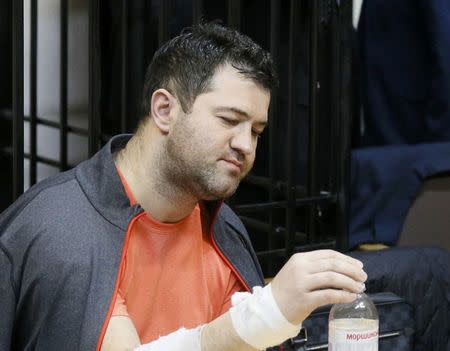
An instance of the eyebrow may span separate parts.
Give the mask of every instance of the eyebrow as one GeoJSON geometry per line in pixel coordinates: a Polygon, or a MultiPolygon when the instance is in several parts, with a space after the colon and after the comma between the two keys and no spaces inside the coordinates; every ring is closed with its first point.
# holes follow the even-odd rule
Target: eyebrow
{"type": "MultiPolygon", "coordinates": [[[[231,112],[237,114],[246,119],[250,119],[250,117],[248,113],[247,112],[235,107],[221,106],[216,108],[215,107],[215,112],[231,112]]],[[[268,123],[266,122],[256,122],[255,124],[262,127],[262,128],[266,127],[268,123]]]]}

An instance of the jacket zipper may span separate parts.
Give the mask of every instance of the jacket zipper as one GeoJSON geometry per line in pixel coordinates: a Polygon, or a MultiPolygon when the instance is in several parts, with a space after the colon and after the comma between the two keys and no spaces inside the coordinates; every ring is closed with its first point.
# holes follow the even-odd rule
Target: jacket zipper
{"type": "Polygon", "coordinates": [[[220,256],[225,262],[236,276],[241,283],[246,289],[249,292],[251,292],[251,290],[247,284],[243,279],[239,273],[237,271],[233,265],[223,253],[219,248],[215,241],[213,234],[211,233],[212,242],[215,249],[218,253],[220,256]]]}
{"type": "Polygon", "coordinates": [[[122,268],[123,267],[131,233],[131,228],[135,221],[146,213],[143,210],[141,213],[132,218],[132,219],[128,225],[123,247],[119,266],[115,284],[112,300],[109,307],[108,312],[100,333],[96,348],[96,351],[100,351],[106,331],[114,308],[117,296],[120,280],[122,268]]]}
{"type": "Polygon", "coordinates": [[[225,262],[248,292],[251,292],[251,290],[240,274],[239,274],[234,266],[230,261],[223,253],[218,246],[216,242],[214,237],[213,226],[216,220],[218,214],[222,205],[223,200],[217,208],[212,218],[210,225],[209,232],[213,246],[216,251],[219,255],[225,262]]]}

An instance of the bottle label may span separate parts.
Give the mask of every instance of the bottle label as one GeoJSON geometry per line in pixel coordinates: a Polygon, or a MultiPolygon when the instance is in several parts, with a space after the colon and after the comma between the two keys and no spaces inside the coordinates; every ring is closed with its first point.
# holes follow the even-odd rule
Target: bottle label
{"type": "Polygon", "coordinates": [[[378,320],[358,319],[338,319],[336,320],[330,321],[329,328],[329,342],[328,351],[378,351],[378,320]]]}

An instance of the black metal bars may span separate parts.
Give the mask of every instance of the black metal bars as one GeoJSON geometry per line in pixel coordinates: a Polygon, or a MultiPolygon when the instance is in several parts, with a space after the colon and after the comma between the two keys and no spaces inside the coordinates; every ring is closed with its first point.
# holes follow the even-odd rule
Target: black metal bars
{"type": "Polygon", "coordinates": [[[37,125],[38,121],[37,114],[37,34],[38,30],[37,17],[37,0],[31,0],[30,7],[30,112],[29,120],[30,142],[30,154],[29,161],[30,159],[29,169],[30,185],[36,184],[37,174],[37,162],[36,158],[37,154],[37,125]]]}
{"type": "MultiPolygon", "coordinates": [[[[318,174],[317,170],[318,166],[318,148],[319,120],[317,112],[317,95],[320,88],[317,72],[318,60],[317,49],[318,41],[318,19],[319,15],[318,6],[318,1],[314,0],[309,0],[310,8],[310,42],[309,65],[310,82],[309,89],[309,149],[308,184],[308,196],[315,196],[318,192],[318,174]]],[[[312,242],[316,242],[316,215],[315,208],[311,206],[309,213],[307,231],[310,235],[309,238],[312,242]]]]}
{"type": "MultiPolygon", "coordinates": [[[[60,123],[41,118],[38,116],[36,116],[35,123],[38,125],[46,126],[51,128],[60,129],[61,129],[61,127],[60,123]]],[[[67,125],[67,132],[68,132],[83,136],[89,136],[89,132],[86,129],[73,126],[69,125],[67,125]]],[[[31,116],[24,116],[24,121],[32,123],[31,122],[31,116]]],[[[59,165],[58,168],[60,167],[59,165]]]]}
{"type": "Polygon", "coordinates": [[[23,70],[24,54],[24,50],[23,45],[24,41],[23,20],[23,0],[17,0],[12,3],[13,15],[13,19],[12,23],[13,27],[13,79],[13,104],[12,108],[13,112],[13,196],[14,201],[23,193],[24,185],[24,122],[24,91],[23,82],[24,74],[23,70]]]}
{"type": "MultiPolygon", "coordinates": [[[[23,1],[13,2],[13,37],[14,41],[13,50],[13,77],[13,91],[14,99],[12,112],[13,128],[13,146],[11,151],[13,155],[13,199],[23,192],[23,159],[29,159],[29,173],[30,185],[35,184],[37,179],[37,162],[42,163],[56,167],[63,171],[72,166],[68,164],[68,132],[80,135],[89,135],[88,130],[68,125],[68,0],[61,0],[60,5],[60,95],[59,100],[60,118],[59,123],[38,117],[37,104],[37,90],[38,72],[37,68],[38,54],[38,0],[30,0],[30,49],[29,66],[30,70],[29,87],[29,115],[24,117],[23,90],[23,47],[24,43],[23,26],[24,15],[23,1]],[[37,125],[59,129],[60,156],[58,161],[37,154],[37,125]],[[23,138],[24,122],[29,122],[29,133],[30,149],[28,153],[23,152],[23,138]]],[[[8,114],[5,110],[2,118],[8,118],[8,114]]],[[[3,153],[9,151],[4,148],[3,153]]]]}
{"type": "MultiPolygon", "coordinates": [[[[320,249],[331,249],[335,247],[335,241],[328,241],[324,242],[311,244],[295,245],[292,252],[303,252],[320,249]]],[[[259,259],[266,258],[271,258],[275,257],[286,258],[286,251],[283,247],[283,249],[275,249],[271,250],[257,251],[256,254],[259,259]]]]}
{"type": "Polygon", "coordinates": [[[68,142],[67,138],[68,120],[68,0],[61,0],[60,7],[60,163],[59,167],[62,172],[68,169],[68,142]]]}
{"type": "Polygon", "coordinates": [[[196,24],[200,23],[201,20],[203,15],[203,0],[193,0],[192,3],[192,11],[193,23],[196,24]]]}
{"type": "Polygon", "coordinates": [[[169,21],[170,5],[170,0],[164,0],[166,1],[162,1],[159,3],[160,9],[159,7],[158,29],[158,47],[159,47],[170,38],[169,30],[169,24],[168,26],[169,21]]]}
{"type": "Polygon", "coordinates": [[[241,27],[241,1],[239,0],[228,0],[228,5],[227,22],[228,26],[232,27],[236,29],[240,29],[241,27]]]}
{"type": "Polygon", "coordinates": [[[99,40],[100,21],[99,12],[99,0],[90,0],[89,3],[89,105],[88,128],[88,146],[89,156],[91,156],[97,152],[99,146],[100,124],[100,56],[99,58],[101,50],[99,40]]]}
{"type": "Polygon", "coordinates": [[[127,81],[128,71],[128,12],[128,0],[122,0],[121,27],[121,92],[121,111],[120,115],[121,127],[121,132],[124,133],[127,131],[127,97],[127,87],[128,79],[127,81]]]}
{"type": "MultiPolygon", "coordinates": [[[[336,201],[336,196],[329,194],[326,194],[314,197],[298,198],[293,200],[293,203],[284,200],[280,201],[267,202],[247,204],[243,205],[237,205],[233,208],[239,213],[256,212],[264,210],[278,209],[286,209],[293,208],[294,210],[299,207],[305,206],[327,204],[331,203],[336,201]]],[[[289,231],[291,227],[286,226],[289,231]]]]}
{"type": "Polygon", "coordinates": [[[348,1],[342,1],[337,3],[337,13],[339,32],[339,37],[334,40],[338,43],[336,58],[339,58],[339,66],[334,67],[339,73],[339,86],[337,89],[339,93],[339,105],[338,111],[340,112],[339,119],[339,148],[337,154],[337,186],[336,193],[339,194],[337,201],[337,210],[336,214],[337,222],[337,247],[342,250],[348,250],[349,217],[350,189],[351,133],[352,116],[351,111],[352,88],[351,83],[352,51],[352,22],[347,20],[352,18],[352,2],[348,1]]]}
{"type": "MultiPolygon", "coordinates": [[[[275,130],[275,119],[279,112],[279,106],[278,91],[273,91],[271,98],[271,104],[269,118],[270,122],[269,129],[269,145],[268,149],[269,155],[268,162],[270,187],[268,195],[270,203],[274,201],[275,168],[276,147],[275,142],[276,135],[275,130]]],[[[275,65],[279,65],[279,47],[280,25],[280,2],[277,0],[270,0],[270,52],[275,65]]],[[[269,215],[269,222],[270,230],[267,237],[267,247],[270,251],[274,246],[274,237],[273,233],[274,225],[274,218],[272,210],[269,215]]]]}
{"type": "Polygon", "coordinates": [[[296,210],[295,187],[295,129],[296,125],[294,85],[295,56],[296,38],[296,27],[299,15],[299,5],[297,0],[290,0],[289,23],[289,35],[288,58],[288,114],[286,130],[287,147],[286,154],[286,166],[287,178],[286,197],[287,201],[286,216],[285,256],[288,257],[293,253],[295,244],[295,214],[296,210]]]}

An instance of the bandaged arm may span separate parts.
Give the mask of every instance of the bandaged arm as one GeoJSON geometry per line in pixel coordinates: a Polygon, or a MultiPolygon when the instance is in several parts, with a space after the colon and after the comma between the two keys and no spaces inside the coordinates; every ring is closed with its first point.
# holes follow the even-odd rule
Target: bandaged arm
{"type": "MultiPolygon", "coordinates": [[[[192,329],[186,329],[182,328],[153,342],[135,348],[136,351],[160,351],[164,350],[181,351],[238,350],[261,350],[281,343],[288,338],[293,337],[299,332],[300,326],[289,323],[281,313],[272,294],[271,286],[269,285],[264,288],[254,287],[253,294],[247,293],[235,293],[232,298],[232,309],[208,324],[192,329]]],[[[121,351],[127,349],[105,349],[101,351],[121,351]]],[[[108,341],[109,345],[115,344],[108,341]]]]}

